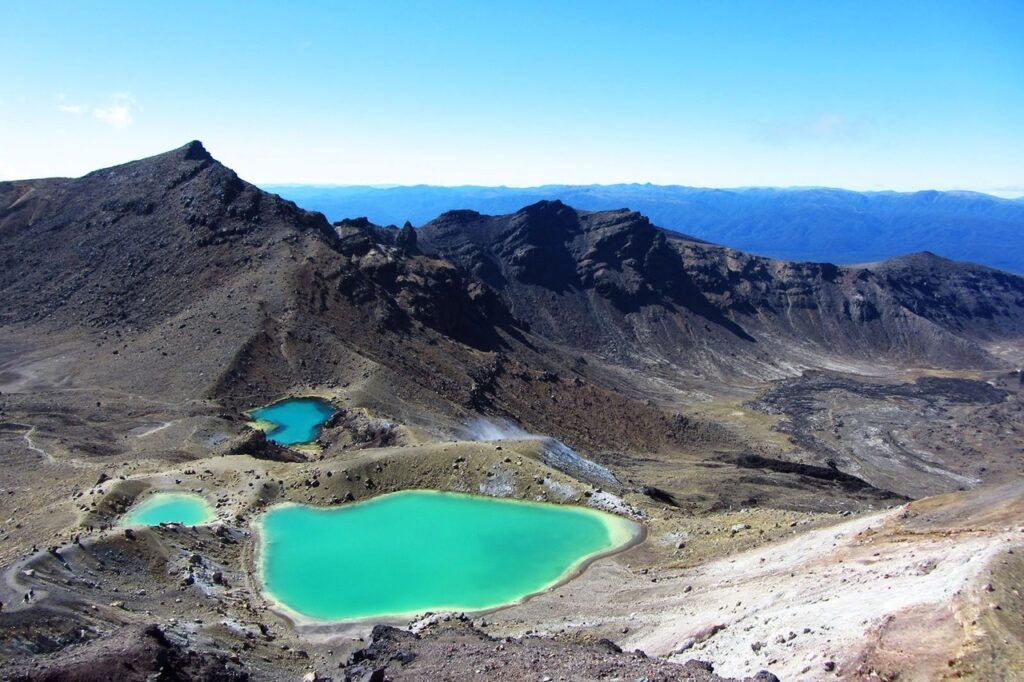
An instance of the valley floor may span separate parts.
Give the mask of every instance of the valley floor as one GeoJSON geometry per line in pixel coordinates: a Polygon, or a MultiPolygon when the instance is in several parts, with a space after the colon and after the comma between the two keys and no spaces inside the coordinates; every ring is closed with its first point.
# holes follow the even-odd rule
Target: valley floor
{"type": "MultiPolygon", "coordinates": [[[[332,444],[308,461],[284,462],[255,445],[241,415],[233,415],[214,401],[174,399],[88,384],[74,371],[75,348],[32,351],[9,344],[0,347],[0,565],[0,670],[4,679],[40,679],[92,668],[109,677],[147,669],[152,661],[175,661],[187,679],[298,679],[310,672],[343,680],[386,666],[389,680],[438,675],[450,679],[501,679],[590,678],[708,679],[754,676],[762,669],[792,679],[1014,679],[1024,667],[1024,481],[1020,476],[1019,387],[1003,374],[945,378],[955,383],[879,382],[863,387],[863,378],[810,375],[803,381],[733,389],[686,402],[701,418],[721,424],[740,439],[732,451],[699,441],[690,452],[586,452],[618,477],[619,485],[598,485],[552,460],[543,440],[466,441],[375,412],[366,385],[320,391],[346,409],[347,421],[324,432],[332,444]],[[484,614],[414,622],[418,640],[369,626],[297,626],[269,607],[254,577],[251,520],[270,503],[287,500],[329,505],[404,488],[429,488],[601,506],[639,519],[649,531],[643,544],[592,564],[580,577],[518,605],[484,614]],[[157,527],[128,536],[116,525],[123,511],[150,490],[194,490],[216,505],[219,521],[205,528],[157,527]],[[865,453],[847,445],[874,428],[883,444],[865,453]],[[988,450],[984,464],[964,462],[965,445],[988,450]],[[967,489],[935,495],[952,472],[970,479],[946,487],[967,489]],[[963,440],[949,456],[933,446],[952,435],[963,440]],[[924,464],[939,472],[930,478],[911,475],[924,464]],[[814,457],[831,449],[840,460],[831,464],[814,457]]],[[[683,393],[670,386],[658,400],[683,402],[683,393]]]]}

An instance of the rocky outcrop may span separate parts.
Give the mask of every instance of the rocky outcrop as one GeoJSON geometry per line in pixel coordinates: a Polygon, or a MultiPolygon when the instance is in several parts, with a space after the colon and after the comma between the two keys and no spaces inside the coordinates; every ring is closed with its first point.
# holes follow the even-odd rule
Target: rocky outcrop
{"type": "Polygon", "coordinates": [[[215,450],[216,454],[228,456],[237,455],[247,455],[257,459],[282,462],[301,462],[306,461],[306,457],[300,452],[277,444],[267,439],[266,434],[259,430],[249,430],[241,435],[222,444],[215,450]]]}
{"type": "Polygon", "coordinates": [[[12,666],[4,671],[4,679],[21,682],[47,682],[51,681],[84,682],[118,680],[128,682],[158,679],[172,679],[182,682],[243,682],[250,679],[248,673],[230,663],[227,654],[196,651],[183,642],[172,641],[157,625],[125,626],[111,635],[95,639],[87,643],[71,646],[56,653],[33,659],[30,664],[12,666]]]}
{"type": "Polygon", "coordinates": [[[870,268],[879,281],[904,308],[945,328],[973,338],[995,339],[1024,335],[1024,318],[1019,314],[1024,302],[1024,289],[1022,277],[979,265],[948,260],[927,251],[885,261],[870,268]]]}
{"type": "MultiPolygon", "coordinates": [[[[470,679],[474,677],[515,681],[524,680],[646,679],[655,680],[682,679],[700,682],[738,682],[715,674],[712,664],[697,660],[679,664],[648,656],[642,651],[625,652],[606,638],[586,645],[535,636],[495,639],[475,627],[464,617],[438,615],[431,617],[431,623],[417,633],[379,624],[373,629],[369,644],[351,655],[344,670],[347,680],[375,680],[470,679]]],[[[778,678],[766,670],[745,679],[745,682],[778,682],[778,678]]]]}

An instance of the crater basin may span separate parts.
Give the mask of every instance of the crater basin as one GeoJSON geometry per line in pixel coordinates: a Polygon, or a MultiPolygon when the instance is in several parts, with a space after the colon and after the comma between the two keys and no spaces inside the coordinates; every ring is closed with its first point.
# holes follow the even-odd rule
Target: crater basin
{"type": "Polygon", "coordinates": [[[323,425],[337,410],[327,401],[319,398],[303,397],[283,400],[251,411],[249,415],[256,420],[268,424],[267,438],[276,443],[287,446],[309,443],[317,438],[323,425]]]}
{"type": "Polygon", "coordinates": [[[641,526],[623,518],[588,508],[516,501],[424,490],[391,493],[363,502],[328,509],[285,502],[270,509],[257,521],[260,537],[259,572],[266,596],[297,621],[324,622],[411,615],[428,611],[479,611],[512,604],[570,578],[597,557],[625,547],[641,535],[641,526]]]}
{"type": "Polygon", "coordinates": [[[188,526],[206,524],[216,519],[215,510],[207,501],[198,495],[187,493],[178,493],[158,492],[150,495],[131,509],[123,519],[123,525],[150,526],[162,523],[180,523],[188,526]]]}

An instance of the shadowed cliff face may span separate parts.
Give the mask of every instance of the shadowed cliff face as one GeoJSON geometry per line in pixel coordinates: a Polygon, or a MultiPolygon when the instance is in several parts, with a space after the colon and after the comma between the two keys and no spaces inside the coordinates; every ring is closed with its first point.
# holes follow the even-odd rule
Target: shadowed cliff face
{"type": "Polygon", "coordinates": [[[1021,285],[1024,278],[980,265],[958,262],[936,256],[928,251],[888,260],[870,267],[881,283],[907,309],[948,329],[973,338],[996,339],[1024,336],[1024,289],[1021,285]]]}
{"type": "Polygon", "coordinates": [[[419,240],[425,251],[451,259],[501,292],[512,312],[545,338],[632,364],[664,361],[698,368],[701,373],[735,370],[759,374],[769,365],[795,356],[794,350],[805,349],[807,353],[954,366],[986,366],[990,361],[976,341],[1020,335],[1024,318],[1024,278],[976,266],[951,262],[928,255],[886,263],[871,269],[811,263],[792,263],[751,256],[723,247],[669,235],[638,214],[626,210],[594,213],[579,212],[557,202],[541,202],[508,216],[483,216],[469,211],[449,212],[424,226],[419,240]]]}
{"type": "Polygon", "coordinates": [[[678,240],[676,245],[688,270],[711,301],[754,334],[779,333],[842,355],[951,367],[988,366],[992,363],[977,343],[997,339],[1019,338],[1024,331],[1024,278],[972,264],[954,262],[925,253],[865,266],[839,267],[827,264],[793,263],[751,256],[722,247],[678,240]]]}
{"type": "Polygon", "coordinates": [[[556,202],[539,202],[509,216],[481,216],[473,212],[459,211],[446,213],[422,229],[420,242],[427,250],[450,258],[499,290],[512,286],[542,288],[559,294],[593,290],[623,312],[632,312],[647,304],[665,303],[685,305],[689,297],[699,301],[700,296],[669,246],[664,235],[638,214],[626,211],[586,214],[556,202]]]}

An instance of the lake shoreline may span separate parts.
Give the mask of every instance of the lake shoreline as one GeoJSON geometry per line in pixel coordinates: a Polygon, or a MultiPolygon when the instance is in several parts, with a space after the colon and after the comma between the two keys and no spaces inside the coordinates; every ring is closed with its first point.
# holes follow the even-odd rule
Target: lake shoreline
{"type": "Polygon", "coordinates": [[[513,505],[534,505],[547,508],[572,509],[598,519],[607,530],[612,546],[580,557],[554,579],[514,600],[482,608],[460,605],[441,605],[404,611],[349,618],[327,619],[306,615],[287,605],[267,587],[265,569],[267,534],[263,524],[264,516],[276,509],[305,506],[320,511],[331,511],[351,508],[355,505],[330,506],[316,506],[287,501],[272,505],[250,522],[253,538],[250,557],[254,590],[270,609],[306,635],[337,636],[378,624],[405,625],[413,618],[431,613],[463,613],[469,616],[477,617],[519,605],[559,587],[579,577],[597,561],[630,550],[648,539],[645,525],[619,515],[585,506],[493,497],[429,489],[411,489],[388,493],[357,502],[356,505],[371,505],[399,495],[428,494],[469,498],[513,505]]]}

